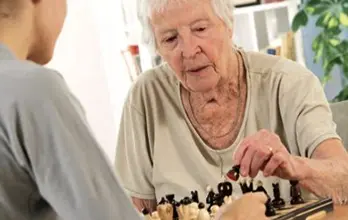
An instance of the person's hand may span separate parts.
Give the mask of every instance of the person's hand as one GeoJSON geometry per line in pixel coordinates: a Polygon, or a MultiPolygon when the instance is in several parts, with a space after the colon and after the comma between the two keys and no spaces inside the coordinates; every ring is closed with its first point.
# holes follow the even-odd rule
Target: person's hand
{"type": "Polygon", "coordinates": [[[304,167],[302,166],[304,159],[290,155],[290,154],[277,135],[266,130],[261,130],[255,134],[246,138],[242,141],[234,155],[234,163],[240,166],[240,174],[244,177],[249,176],[253,178],[257,175],[260,170],[263,171],[264,177],[272,176],[276,176],[283,179],[296,180],[302,180],[306,176],[304,167]]]}
{"type": "Polygon", "coordinates": [[[268,219],[265,214],[266,208],[265,204],[267,200],[267,196],[262,192],[255,193],[249,193],[245,194],[240,198],[226,205],[222,206],[216,216],[216,220],[264,220],[268,219]]]}

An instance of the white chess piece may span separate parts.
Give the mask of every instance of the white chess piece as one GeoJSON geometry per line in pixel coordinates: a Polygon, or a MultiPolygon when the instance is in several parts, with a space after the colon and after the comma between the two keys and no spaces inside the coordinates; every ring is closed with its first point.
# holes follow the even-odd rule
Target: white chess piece
{"type": "Polygon", "coordinates": [[[189,219],[192,220],[197,220],[199,212],[198,203],[194,202],[190,204],[189,207],[189,219]]]}
{"type": "Polygon", "coordinates": [[[161,204],[157,206],[157,212],[161,220],[173,220],[173,206],[171,204],[167,203],[163,204],[161,204]]]}
{"type": "Polygon", "coordinates": [[[209,209],[211,210],[211,214],[210,215],[212,220],[214,220],[216,215],[218,212],[220,207],[216,205],[214,205],[209,209]]]}
{"type": "Polygon", "coordinates": [[[210,216],[206,208],[205,209],[205,205],[202,203],[200,203],[199,206],[199,210],[197,220],[210,220],[210,216]]]}
{"type": "Polygon", "coordinates": [[[155,212],[152,212],[151,216],[151,220],[161,220],[161,218],[159,216],[157,211],[153,211],[155,212]]]}

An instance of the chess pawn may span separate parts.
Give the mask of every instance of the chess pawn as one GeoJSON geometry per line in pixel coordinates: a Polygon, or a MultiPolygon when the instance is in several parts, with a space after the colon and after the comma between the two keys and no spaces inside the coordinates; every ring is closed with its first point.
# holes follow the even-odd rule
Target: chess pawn
{"type": "Polygon", "coordinates": [[[251,178],[247,187],[247,192],[253,192],[254,190],[253,183],[254,179],[251,178]]]}
{"type": "Polygon", "coordinates": [[[271,199],[269,198],[266,203],[265,206],[266,204],[266,209],[265,214],[267,217],[274,216],[276,215],[276,211],[272,204],[271,199]]]}
{"type": "Polygon", "coordinates": [[[232,203],[233,199],[232,201],[232,196],[225,196],[224,199],[224,204],[228,204],[232,203]]]}
{"type": "Polygon", "coordinates": [[[274,200],[273,198],[272,205],[276,208],[281,208],[285,206],[285,202],[284,199],[281,198],[280,194],[279,183],[274,183],[276,184],[272,184],[273,188],[274,200]]]}
{"type": "Polygon", "coordinates": [[[246,183],[246,179],[242,178],[244,179],[242,179],[238,181],[242,192],[244,194],[246,194],[248,191],[246,183]]]}
{"type": "Polygon", "coordinates": [[[198,203],[194,202],[193,201],[190,205],[189,203],[189,219],[192,220],[197,220],[199,212],[199,210],[198,203]]]}
{"type": "Polygon", "coordinates": [[[213,206],[215,204],[215,200],[217,195],[214,192],[211,186],[208,186],[207,188],[207,192],[206,203],[208,206],[207,210],[209,211],[211,206],[213,206]]]}
{"type": "Polygon", "coordinates": [[[173,206],[169,203],[160,203],[157,207],[157,212],[161,220],[173,220],[173,206]]]}
{"type": "Polygon", "coordinates": [[[179,220],[190,220],[190,204],[192,203],[190,199],[187,197],[185,197],[182,201],[181,199],[180,205],[177,209],[178,215],[179,220]]]}
{"type": "Polygon", "coordinates": [[[210,215],[212,220],[214,220],[216,215],[217,215],[218,212],[220,207],[218,205],[214,205],[211,207],[211,211],[210,215]]]}
{"type": "Polygon", "coordinates": [[[298,181],[292,180],[290,180],[291,187],[290,188],[290,193],[291,199],[290,203],[293,205],[302,204],[304,203],[304,201],[301,194],[301,191],[298,185],[298,181]]]}
{"type": "Polygon", "coordinates": [[[161,217],[160,219],[159,215],[157,211],[155,211],[151,214],[151,218],[149,219],[154,220],[161,220],[161,217]]]}
{"type": "Polygon", "coordinates": [[[198,215],[197,220],[210,220],[210,216],[209,213],[205,207],[204,203],[199,203],[198,205],[199,211],[198,215]]]}

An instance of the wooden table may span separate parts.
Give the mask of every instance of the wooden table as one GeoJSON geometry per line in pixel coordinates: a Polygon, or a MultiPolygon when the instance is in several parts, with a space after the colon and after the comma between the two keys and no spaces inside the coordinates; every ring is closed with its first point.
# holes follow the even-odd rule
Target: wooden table
{"type": "Polygon", "coordinates": [[[333,212],[328,214],[325,218],[322,219],[327,220],[347,220],[348,218],[348,205],[344,205],[346,206],[336,206],[335,205],[334,210],[333,212]]]}

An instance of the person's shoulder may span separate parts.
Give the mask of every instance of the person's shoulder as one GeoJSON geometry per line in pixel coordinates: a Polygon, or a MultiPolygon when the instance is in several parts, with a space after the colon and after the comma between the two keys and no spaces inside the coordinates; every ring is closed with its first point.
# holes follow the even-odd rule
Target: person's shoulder
{"type": "Polygon", "coordinates": [[[26,97],[24,98],[33,97],[39,98],[41,97],[54,94],[56,90],[59,94],[59,90],[65,89],[65,83],[63,78],[61,74],[54,70],[49,68],[44,67],[28,61],[10,60],[2,60],[0,63],[0,89],[1,93],[6,94],[11,94],[17,97],[15,98],[26,97]]]}
{"type": "Polygon", "coordinates": [[[163,92],[170,93],[175,93],[175,89],[179,82],[175,75],[174,71],[171,69],[167,63],[163,63],[163,64],[148,70],[140,74],[135,81],[132,86],[129,93],[129,102],[138,102],[145,97],[149,99],[163,92]]]}
{"type": "Polygon", "coordinates": [[[256,74],[274,76],[284,76],[293,78],[313,76],[312,72],[301,64],[289,59],[280,56],[272,55],[260,52],[245,52],[245,56],[247,61],[248,68],[251,73],[256,74]]]}

